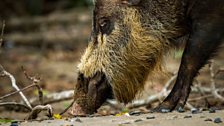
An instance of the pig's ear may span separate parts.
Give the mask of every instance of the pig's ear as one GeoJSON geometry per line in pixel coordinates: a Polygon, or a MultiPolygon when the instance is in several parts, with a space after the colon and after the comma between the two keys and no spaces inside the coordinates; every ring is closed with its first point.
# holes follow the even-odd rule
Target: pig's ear
{"type": "Polygon", "coordinates": [[[135,6],[133,5],[138,5],[141,1],[142,0],[121,0],[122,5],[123,4],[131,5],[135,6]]]}

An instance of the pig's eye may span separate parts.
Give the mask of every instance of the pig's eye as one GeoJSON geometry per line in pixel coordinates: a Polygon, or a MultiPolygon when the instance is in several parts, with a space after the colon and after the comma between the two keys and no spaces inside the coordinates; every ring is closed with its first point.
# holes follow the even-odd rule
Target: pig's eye
{"type": "Polygon", "coordinates": [[[107,19],[103,19],[105,18],[101,19],[100,18],[99,23],[100,29],[103,34],[108,34],[110,27],[110,21],[107,19]]]}

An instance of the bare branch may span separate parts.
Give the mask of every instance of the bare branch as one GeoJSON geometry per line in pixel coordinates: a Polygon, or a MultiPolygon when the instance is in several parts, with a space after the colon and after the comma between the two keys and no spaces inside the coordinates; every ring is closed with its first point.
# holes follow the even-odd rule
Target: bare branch
{"type": "MultiPolygon", "coordinates": [[[[69,91],[64,91],[57,93],[47,94],[49,95],[44,96],[44,100],[45,100],[43,104],[49,104],[58,102],[62,101],[69,100],[73,99],[74,91],[75,90],[67,90],[69,91]]],[[[31,97],[30,102],[35,105],[35,103],[39,100],[36,98],[32,98],[31,97]]]]}
{"type": "Polygon", "coordinates": [[[209,65],[210,75],[211,77],[210,81],[211,85],[212,93],[215,97],[216,98],[217,98],[223,102],[224,102],[224,97],[221,96],[218,92],[215,86],[216,85],[215,78],[217,74],[215,74],[214,69],[214,61],[213,59],[209,65]]]}
{"type": "Polygon", "coordinates": [[[26,104],[29,108],[30,107],[31,110],[32,108],[32,107],[28,100],[25,96],[20,90],[16,83],[16,81],[13,75],[8,72],[5,70],[4,69],[2,66],[0,69],[3,76],[8,76],[10,79],[12,84],[12,88],[13,86],[18,92],[19,90],[19,93],[23,100],[26,104]]]}
{"type": "MultiPolygon", "coordinates": [[[[167,96],[170,93],[170,89],[169,91],[168,89],[172,83],[176,80],[177,76],[176,71],[173,76],[168,80],[164,87],[161,91],[161,92],[158,93],[150,96],[148,98],[140,100],[136,100],[126,106],[128,109],[129,107],[129,109],[138,107],[147,105],[159,100],[162,99],[167,96]]],[[[115,106],[119,104],[117,102],[112,100],[108,100],[107,102],[112,105],[115,106]]]]}
{"type": "MultiPolygon", "coordinates": [[[[204,91],[200,89],[202,88],[200,88],[201,86],[201,81],[200,83],[197,79],[196,82],[197,80],[197,84],[195,84],[195,86],[198,90],[201,96],[202,97],[206,95],[204,91]]],[[[207,98],[206,96],[204,99],[207,109],[208,108],[210,108],[210,104],[208,99],[207,98]]]]}
{"type": "Polygon", "coordinates": [[[28,80],[34,83],[39,83],[41,79],[39,78],[41,77],[31,76],[26,72],[26,71],[24,67],[22,65],[21,69],[22,69],[24,74],[28,80]]]}
{"type": "MultiPolygon", "coordinates": [[[[201,91],[203,91],[205,93],[211,93],[212,91],[212,89],[207,87],[199,87],[201,91]]],[[[192,87],[192,91],[190,91],[196,93],[200,92],[198,88],[194,87],[192,87]]],[[[224,88],[217,88],[217,90],[216,88],[217,92],[224,92],[224,88]]]]}
{"type": "Polygon", "coordinates": [[[186,106],[184,106],[190,110],[194,109],[195,107],[188,102],[186,102],[186,106]]]}
{"type": "Polygon", "coordinates": [[[167,96],[170,92],[170,90],[168,90],[168,89],[172,83],[176,80],[177,76],[177,75],[176,71],[173,76],[168,80],[164,87],[161,91],[161,92],[158,93],[154,95],[148,97],[147,99],[143,100],[137,100],[133,102],[126,107],[130,108],[133,108],[142,106],[147,105],[158,100],[162,99],[167,96]]]}
{"type": "Polygon", "coordinates": [[[3,102],[5,103],[0,103],[0,106],[6,107],[7,106],[12,106],[21,107],[26,109],[30,111],[31,111],[31,108],[23,104],[18,103],[14,102],[3,102]]]}
{"type": "Polygon", "coordinates": [[[44,105],[39,105],[35,107],[34,107],[31,112],[26,119],[28,120],[32,120],[37,118],[39,113],[43,111],[48,111],[48,116],[51,117],[53,116],[53,110],[51,105],[47,105],[43,106],[44,105]]]}
{"type": "Polygon", "coordinates": [[[37,90],[38,88],[38,94],[40,103],[42,106],[44,102],[43,99],[43,91],[40,85],[39,86],[40,79],[41,81],[40,77],[33,76],[33,77],[28,74],[24,68],[23,66],[22,69],[24,73],[24,74],[28,80],[32,82],[32,85],[36,86],[37,90]]]}
{"type": "Polygon", "coordinates": [[[168,96],[167,92],[168,93],[167,91],[171,84],[176,80],[177,76],[177,72],[175,72],[173,76],[168,80],[161,92],[164,92],[166,96],[167,94],[168,96]]]}
{"type": "Polygon", "coordinates": [[[71,108],[74,102],[74,99],[67,108],[66,106],[66,109],[65,109],[59,114],[62,115],[67,112],[69,108],[71,108]]]}
{"type": "Polygon", "coordinates": [[[138,100],[133,101],[132,103],[127,105],[127,108],[134,108],[142,106],[148,105],[152,103],[160,100],[161,99],[165,98],[167,95],[168,94],[170,93],[170,89],[169,91],[163,91],[156,94],[150,96],[146,99],[138,100]]]}
{"type": "Polygon", "coordinates": [[[30,85],[18,91],[13,92],[5,95],[1,97],[0,96],[0,100],[2,100],[16,94],[22,91],[26,90],[30,88],[39,86],[40,85],[33,84],[31,85],[30,85]]]}
{"type": "Polygon", "coordinates": [[[203,100],[203,99],[213,97],[213,95],[211,93],[210,95],[206,95],[194,98],[188,99],[188,102],[196,101],[203,100]]]}
{"type": "Polygon", "coordinates": [[[219,68],[217,72],[215,73],[215,77],[219,74],[224,72],[224,68],[219,68]]]}

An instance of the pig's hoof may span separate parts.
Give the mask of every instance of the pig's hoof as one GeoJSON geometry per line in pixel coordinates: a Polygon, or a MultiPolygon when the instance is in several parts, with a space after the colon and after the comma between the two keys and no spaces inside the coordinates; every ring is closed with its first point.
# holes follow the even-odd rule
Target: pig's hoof
{"type": "Polygon", "coordinates": [[[175,108],[177,112],[181,113],[185,112],[184,108],[184,104],[180,102],[179,102],[176,107],[177,108],[175,108]]]}
{"type": "Polygon", "coordinates": [[[184,108],[181,106],[177,106],[176,109],[177,112],[181,113],[185,112],[184,108]]]}

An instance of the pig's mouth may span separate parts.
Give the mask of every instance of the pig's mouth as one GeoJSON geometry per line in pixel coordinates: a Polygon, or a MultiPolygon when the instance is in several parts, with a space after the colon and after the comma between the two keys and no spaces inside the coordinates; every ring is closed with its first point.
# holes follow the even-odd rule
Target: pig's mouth
{"type": "Polygon", "coordinates": [[[102,72],[97,72],[93,77],[89,78],[86,78],[82,75],[84,74],[79,74],[79,75],[76,88],[75,91],[75,100],[72,107],[70,111],[70,114],[74,116],[84,116],[88,114],[92,114],[96,112],[99,107],[109,98],[112,98],[113,96],[112,89],[104,73],[102,72]]]}
{"type": "Polygon", "coordinates": [[[72,116],[85,116],[86,114],[86,113],[80,105],[75,102],[74,102],[71,110],[70,113],[72,116]]]}

